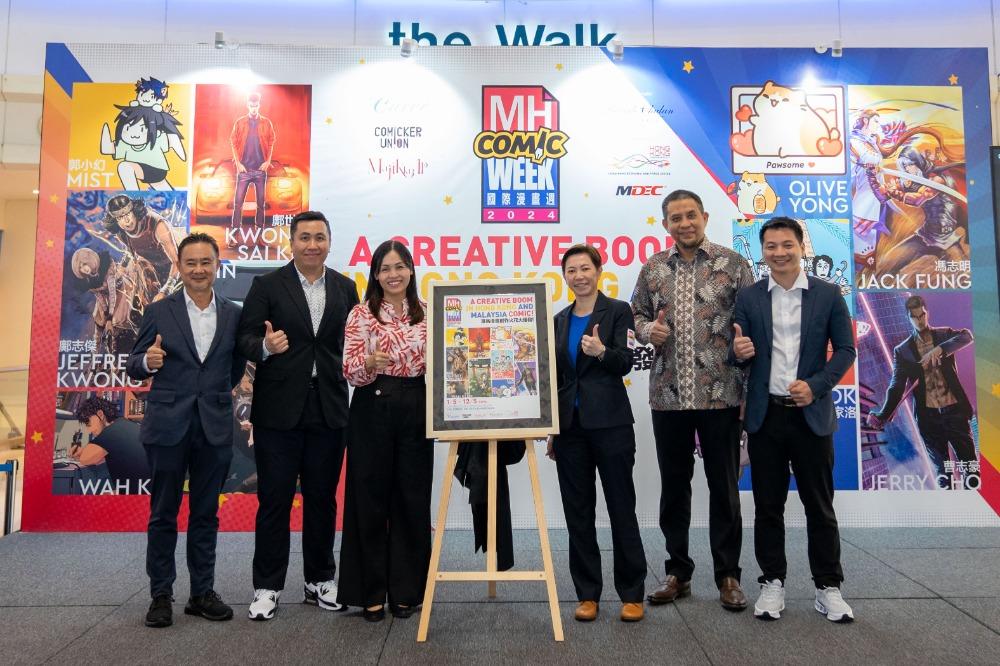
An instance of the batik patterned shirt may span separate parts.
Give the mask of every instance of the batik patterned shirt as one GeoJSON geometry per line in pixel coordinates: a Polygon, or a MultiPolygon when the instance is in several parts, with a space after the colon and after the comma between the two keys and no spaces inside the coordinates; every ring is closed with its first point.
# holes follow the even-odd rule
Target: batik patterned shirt
{"type": "Polygon", "coordinates": [[[650,330],[662,309],[669,332],[666,342],[656,352],[649,378],[649,405],[655,410],[721,409],[740,405],[743,394],[743,372],[726,362],[731,341],[735,299],[738,289],[754,284],[749,265],[743,257],[734,251],[706,240],[697,248],[694,260],[689,262],[683,260],[675,245],[668,250],[654,255],[642,267],[632,299],[638,342],[650,345],[650,330]]]}

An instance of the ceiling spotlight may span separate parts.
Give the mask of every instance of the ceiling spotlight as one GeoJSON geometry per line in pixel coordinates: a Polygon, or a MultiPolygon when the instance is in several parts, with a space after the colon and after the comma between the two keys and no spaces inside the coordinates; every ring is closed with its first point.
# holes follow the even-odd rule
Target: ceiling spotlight
{"type": "Polygon", "coordinates": [[[834,39],[833,44],[831,52],[831,56],[835,58],[840,58],[843,54],[842,41],[839,39],[834,39]]]}
{"type": "Polygon", "coordinates": [[[405,58],[411,57],[417,48],[417,40],[410,38],[405,38],[401,40],[400,55],[405,58]]]}
{"type": "Polygon", "coordinates": [[[214,47],[217,49],[223,49],[226,47],[226,43],[223,31],[215,31],[214,38],[214,47]]]}
{"type": "Polygon", "coordinates": [[[830,48],[826,45],[818,45],[813,48],[816,53],[821,55],[826,53],[829,49],[830,48]]]}
{"type": "Polygon", "coordinates": [[[619,61],[623,59],[624,49],[624,45],[622,39],[613,39],[610,43],[610,49],[612,56],[614,60],[619,61]]]}

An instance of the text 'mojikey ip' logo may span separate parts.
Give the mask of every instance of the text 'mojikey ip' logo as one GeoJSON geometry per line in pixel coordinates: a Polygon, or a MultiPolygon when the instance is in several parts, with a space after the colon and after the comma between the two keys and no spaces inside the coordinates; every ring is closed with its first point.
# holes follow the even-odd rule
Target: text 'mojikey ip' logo
{"type": "Polygon", "coordinates": [[[483,130],[474,139],[474,153],[482,162],[482,221],[489,223],[558,223],[559,219],[560,158],[567,153],[565,145],[569,137],[559,129],[559,102],[542,86],[483,86],[482,93],[483,130]]]}

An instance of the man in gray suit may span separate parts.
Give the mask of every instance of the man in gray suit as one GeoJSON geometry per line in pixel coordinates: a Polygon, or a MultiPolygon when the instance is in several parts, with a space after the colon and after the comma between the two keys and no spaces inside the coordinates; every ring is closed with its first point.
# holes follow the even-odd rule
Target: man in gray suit
{"type": "Polygon", "coordinates": [[[192,593],[184,612],[211,620],[231,620],[233,610],[213,591],[218,500],[231,461],[233,431],[231,390],[241,376],[244,363],[235,349],[240,307],[212,290],[220,255],[213,237],[198,232],[185,238],[177,248],[183,289],[147,307],[127,367],[129,376],[142,380],[152,377],[141,434],[151,470],[151,511],[147,535],[147,566],[152,601],[144,623],[152,628],[172,625],[172,586],[176,576],[174,557],[177,535],[177,517],[182,499],[186,474],[190,476],[187,557],[192,593]]]}
{"type": "Polygon", "coordinates": [[[815,609],[834,622],[851,622],[854,613],[839,593],[843,575],[840,563],[840,538],[833,502],[833,433],[838,426],[832,391],[856,358],[850,313],[838,286],[805,274],[801,266],[804,249],[803,232],[798,222],[784,216],[768,220],[760,230],[761,247],[771,275],[739,291],[736,297],[734,335],[729,361],[749,369],[744,427],[749,436],[749,451],[755,507],[755,554],[762,572],[761,591],[753,613],[760,619],[778,619],[784,608],[784,582],[787,570],[784,546],[784,509],[789,487],[791,466],[806,514],[810,568],[816,588],[815,609]],[[833,356],[827,357],[828,344],[833,346],[833,356]]]}

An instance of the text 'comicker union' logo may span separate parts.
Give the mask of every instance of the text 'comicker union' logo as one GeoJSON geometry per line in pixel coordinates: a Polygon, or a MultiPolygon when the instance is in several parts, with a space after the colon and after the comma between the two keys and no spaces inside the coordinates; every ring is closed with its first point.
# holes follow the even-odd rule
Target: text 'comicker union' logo
{"type": "Polygon", "coordinates": [[[565,144],[570,138],[559,129],[559,102],[542,86],[482,86],[483,130],[474,138],[474,154],[482,160],[482,221],[492,223],[559,223],[559,160],[566,152],[565,144]]]}

